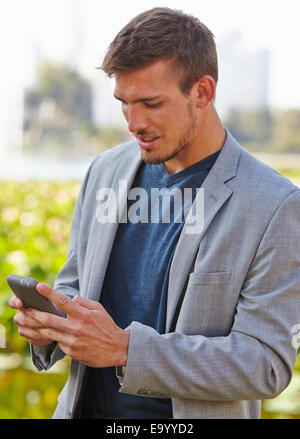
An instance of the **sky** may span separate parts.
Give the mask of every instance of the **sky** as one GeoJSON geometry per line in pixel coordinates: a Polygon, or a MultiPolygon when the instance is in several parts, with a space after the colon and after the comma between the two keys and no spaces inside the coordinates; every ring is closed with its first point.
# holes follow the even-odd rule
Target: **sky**
{"type": "MultiPolygon", "coordinates": [[[[217,48],[226,32],[237,30],[243,31],[244,43],[247,50],[267,49],[271,51],[270,89],[269,93],[271,105],[277,107],[300,107],[300,58],[299,54],[300,32],[299,20],[300,12],[300,0],[164,0],[160,1],[146,0],[108,1],[92,0],[3,0],[0,9],[0,53],[5,61],[6,75],[5,80],[7,85],[20,81],[33,81],[35,73],[27,64],[29,58],[28,54],[34,50],[36,54],[41,50],[53,58],[65,58],[71,39],[85,42],[85,57],[80,59],[87,73],[91,72],[95,73],[95,66],[99,65],[106,49],[117,32],[134,16],[138,13],[156,6],[166,6],[179,9],[195,15],[211,29],[216,38],[217,48]]],[[[81,56],[80,50],[73,54],[74,59],[81,56]]],[[[2,90],[4,85],[2,72],[2,90]]]]}

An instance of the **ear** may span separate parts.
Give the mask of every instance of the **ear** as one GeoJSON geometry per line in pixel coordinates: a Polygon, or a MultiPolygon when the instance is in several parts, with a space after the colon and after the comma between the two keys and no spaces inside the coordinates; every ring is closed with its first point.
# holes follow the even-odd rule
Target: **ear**
{"type": "Polygon", "coordinates": [[[214,79],[209,75],[202,75],[195,84],[197,96],[197,102],[196,104],[199,109],[203,109],[204,108],[214,99],[216,88],[216,84],[214,79]]]}

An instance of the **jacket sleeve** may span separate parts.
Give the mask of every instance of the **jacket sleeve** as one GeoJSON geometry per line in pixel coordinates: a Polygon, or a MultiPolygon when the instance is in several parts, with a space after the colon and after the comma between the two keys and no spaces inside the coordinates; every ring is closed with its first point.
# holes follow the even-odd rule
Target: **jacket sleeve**
{"type": "MultiPolygon", "coordinates": [[[[75,295],[79,295],[79,280],[77,262],[77,256],[78,238],[82,212],[84,199],[85,194],[91,169],[94,162],[92,162],[84,178],[75,207],[72,222],[67,260],[65,264],[58,274],[53,286],[53,288],[72,299],[75,295]]],[[[46,370],[48,369],[65,355],[56,342],[54,342],[46,346],[30,346],[33,363],[38,370],[46,370]]]]}
{"type": "Polygon", "coordinates": [[[228,401],[272,398],[280,393],[290,382],[298,347],[292,342],[294,325],[299,324],[300,318],[300,190],[295,190],[279,206],[268,225],[250,267],[239,296],[231,332],[227,336],[209,337],[198,335],[186,335],[178,332],[159,334],[154,329],[134,321],[130,326],[130,337],[127,363],[124,376],[120,380],[120,392],[142,396],[202,400],[228,401]]]}

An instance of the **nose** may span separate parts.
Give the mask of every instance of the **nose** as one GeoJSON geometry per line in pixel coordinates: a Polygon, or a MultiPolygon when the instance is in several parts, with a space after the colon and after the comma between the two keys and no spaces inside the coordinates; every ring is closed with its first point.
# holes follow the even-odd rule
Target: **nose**
{"type": "Polygon", "coordinates": [[[138,133],[139,131],[143,131],[147,129],[148,124],[147,120],[142,110],[128,106],[128,107],[124,113],[126,119],[128,124],[128,128],[131,133],[138,133]]]}

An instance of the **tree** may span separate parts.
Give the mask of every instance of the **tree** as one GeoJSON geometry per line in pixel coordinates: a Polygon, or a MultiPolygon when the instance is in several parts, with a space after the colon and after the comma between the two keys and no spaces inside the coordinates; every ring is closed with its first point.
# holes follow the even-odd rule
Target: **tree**
{"type": "Polygon", "coordinates": [[[77,72],[62,64],[46,61],[39,67],[37,86],[27,92],[25,96],[24,127],[26,144],[31,146],[31,149],[40,148],[47,149],[47,147],[59,149],[63,143],[64,148],[72,147],[74,131],[79,129],[83,125],[92,125],[92,89],[90,83],[77,72]]]}
{"type": "Polygon", "coordinates": [[[276,124],[273,131],[274,141],[276,145],[276,148],[282,151],[295,152],[300,153],[300,110],[290,110],[285,112],[279,116],[276,124]]]}
{"type": "Polygon", "coordinates": [[[233,109],[226,118],[224,124],[231,132],[236,139],[247,148],[254,151],[285,152],[300,153],[300,110],[289,110],[284,112],[273,114],[267,109],[260,109],[253,111],[244,111],[233,109]]]}
{"type": "Polygon", "coordinates": [[[263,145],[267,142],[269,142],[272,137],[272,129],[274,121],[274,118],[268,108],[267,108],[248,111],[243,111],[235,109],[232,109],[225,120],[225,125],[240,142],[249,144],[254,143],[263,145]]]}

